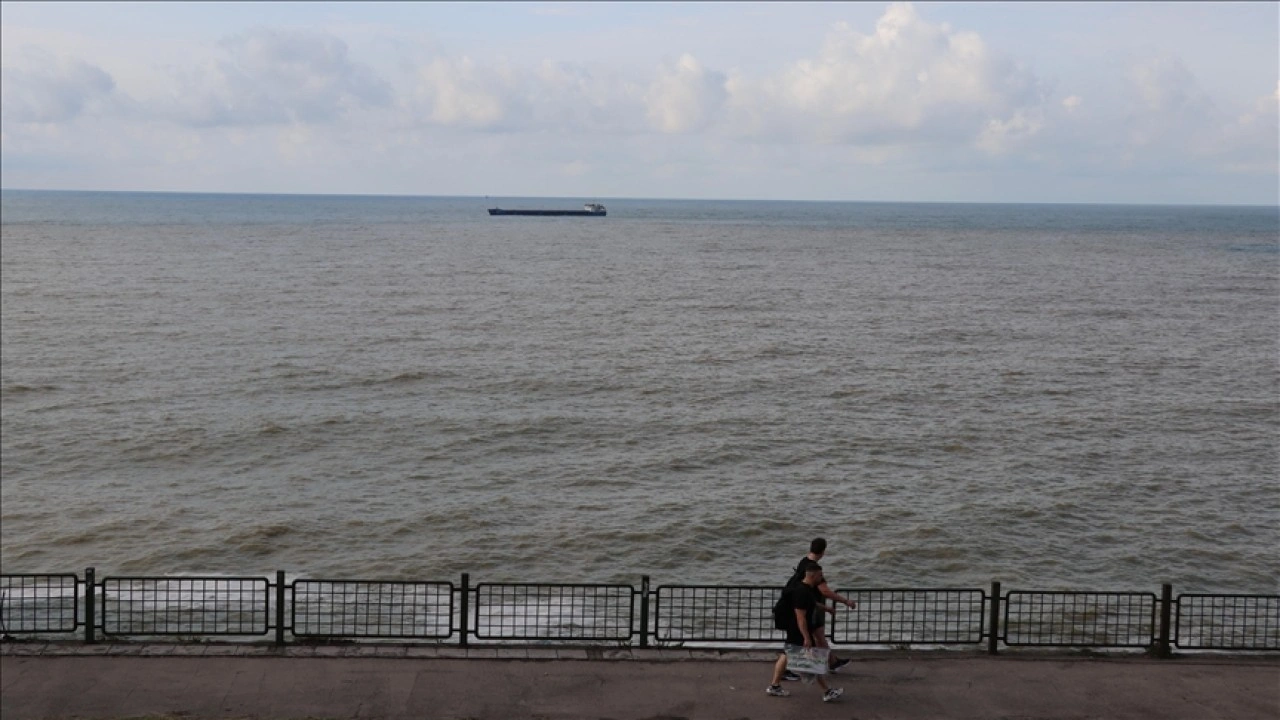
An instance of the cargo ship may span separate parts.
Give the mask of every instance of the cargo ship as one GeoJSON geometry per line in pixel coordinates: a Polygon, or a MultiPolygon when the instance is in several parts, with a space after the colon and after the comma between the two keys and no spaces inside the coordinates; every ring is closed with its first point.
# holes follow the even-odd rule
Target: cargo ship
{"type": "Polygon", "coordinates": [[[597,203],[586,203],[582,210],[529,209],[508,209],[492,208],[488,210],[490,216],[505,216],[509,215],[520,216],[591,216],[602,217],[607,215],[605,205],[597,203]]]}

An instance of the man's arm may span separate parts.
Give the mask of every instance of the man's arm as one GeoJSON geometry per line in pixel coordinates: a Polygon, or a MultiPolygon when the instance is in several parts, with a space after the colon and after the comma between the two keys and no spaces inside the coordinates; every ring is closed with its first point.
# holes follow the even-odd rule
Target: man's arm
{"type": "MultiPolygon", "coordinates": [[[[852,609],[856,608],[856,603],[853,602],[833,591],[824,579],[817,588],[824,597],[845,605],[852,609]]],[[[828,611],[834,614],[835,610],[833,605],[828,611]]]]}

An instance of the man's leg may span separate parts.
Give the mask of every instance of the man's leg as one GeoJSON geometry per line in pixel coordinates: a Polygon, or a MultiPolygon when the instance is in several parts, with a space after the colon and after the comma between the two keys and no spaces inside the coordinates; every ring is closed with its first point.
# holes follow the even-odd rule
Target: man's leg
{"type": "Polygon", "coordinates": [[[775,664],[770,686],[766,689],[767,695],[783,697],[788,696],[790,693],[780,687],[780,681],[787,665],[787,657],[785,652],[781,652],[775,664]]]}
{"type": "Polygon", "coordinates": [[[775,665],[771,683],[771,685],[779,685],[787,666],[787,655],[784,653],[780,653],[775,665]]]}

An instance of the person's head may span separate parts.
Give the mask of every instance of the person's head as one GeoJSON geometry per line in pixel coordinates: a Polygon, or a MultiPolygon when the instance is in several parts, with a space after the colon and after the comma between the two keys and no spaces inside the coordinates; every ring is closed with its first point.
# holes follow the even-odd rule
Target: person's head
{"type": "Polygon", "coordinates": [[[805,572],[804,580],[803,582],[808,585],[813,586],[820,584],[822,577],[822,567],[815,563],[806,567],[805,572]]]}
{"type": "Polygon", "coordinates": [[[812,540],[810,546],[809,553],[817,556],[823,556],[827,547],[827,541],[823,538],[819,537],[812,540]]]}

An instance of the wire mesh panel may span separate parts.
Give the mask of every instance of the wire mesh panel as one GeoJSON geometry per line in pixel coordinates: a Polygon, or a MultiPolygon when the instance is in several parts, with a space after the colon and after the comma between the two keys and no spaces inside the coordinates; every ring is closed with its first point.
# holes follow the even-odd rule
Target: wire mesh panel
{"type": "Polygon", "coordinates": [[[78,625],[79,594],[77,577],[72,574],[46,575],[32,574],[0,575],[0,633],[41,632],[74,632],[78,625]]]}
{"type": "Polygon", "coordinates": [[[295,636],[390,638],[446,638],[450,636],[453,613],[453,584],[446,582],[412,582],[333,580],[298,580],[293,583],[292,630],[295,636]]]}
{"type": "Polygon", "coordinates": [[[1006,594],[1004,628],[1006,645],[1017,645],[1107,647],[1146,647],[1153,644],[1157,598],[1151,593],[1067,592],[1010,591],[1006,594]]]}
{"type": "Polygon", "coordinates": [[[840,593],[856,603],[857,609],[846,611],[837,606],[837,616],[828,622],[828,636],[832,642],[847,644],[947,644],[982,643],[985,626],[984,605],[985,593],[979,589],[841,589],[840,593]]]}
{"type": "Polygon", "coordinates": [[[1176,600],[1175,645],[1187,649],[1258,650],[1280,650],[1280,596],[1244,595],[1182,594],[1176,600]]]}
{"type": "Polygon", "coordinates": [[[208,577],[157,578],[136,577],[132,578],[103,578],[101,600],[103,633],[107,635],[260,635],[268,632],[269,602],[268,581],[264,578],[208,577]]]}
{"type": "Polygon", "coordinates": [[[474,627],[475,637],[483,639],[576,640],[629,640],[632,634],[633,602],[634,589],[626,585],[510,584],[478,584],[475,590],[474,627]]]}
{"type": "Polygon", "coordinates": [[[775,587],[691,586],[661,586],[656,589],[655,616],[655,639],[662,641],[724,641],[747,642],[780,640],[785,636],[782,631],[775,629],[772,609],[782,589],[775,587]]]}

